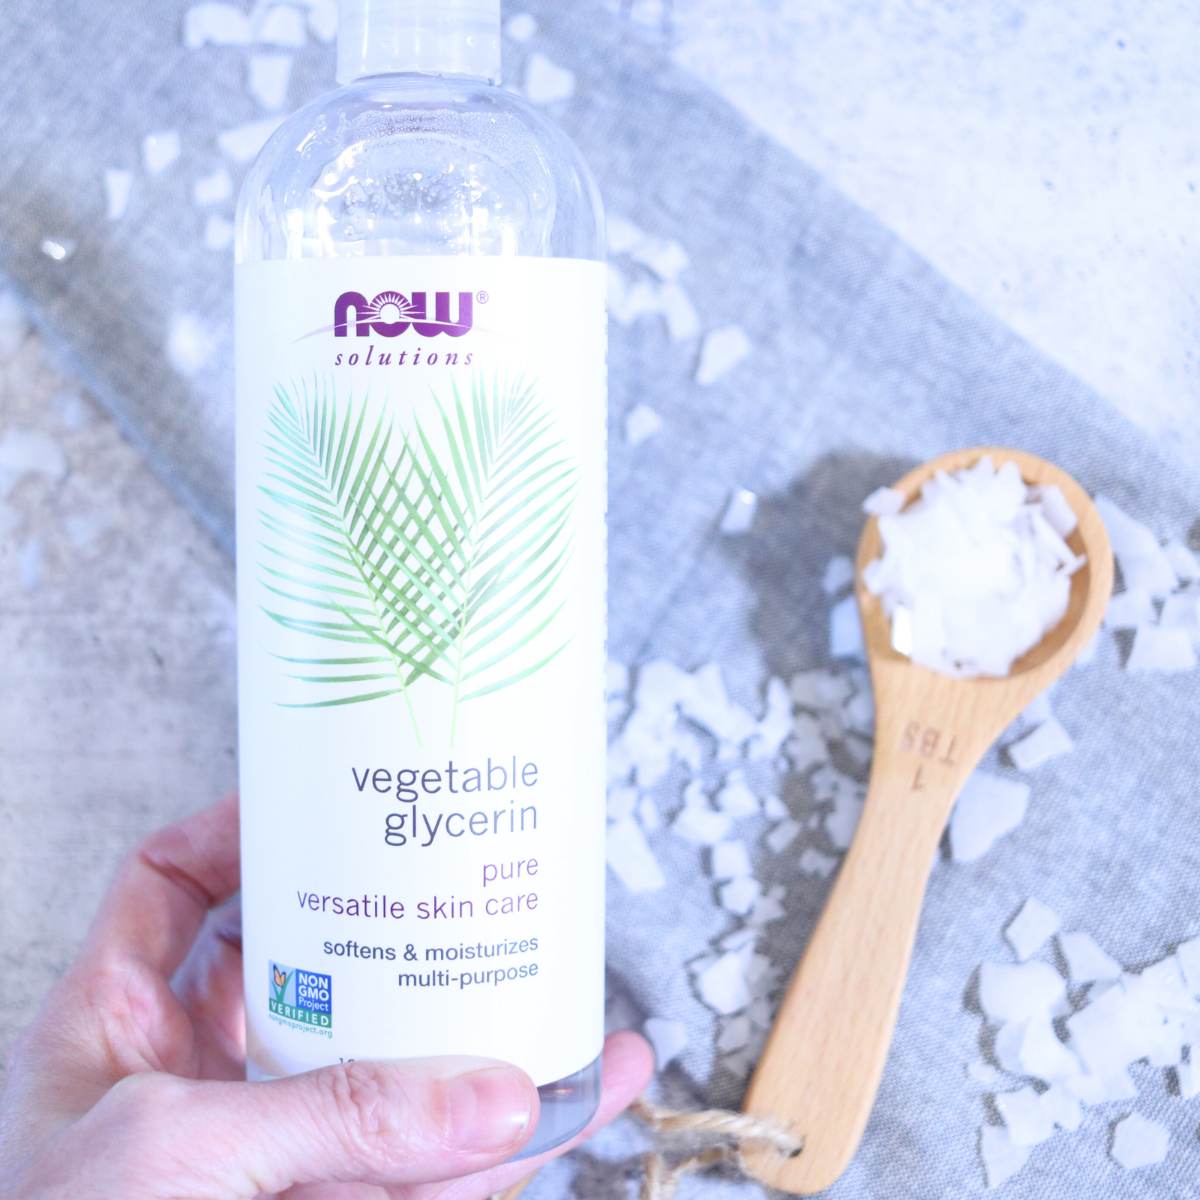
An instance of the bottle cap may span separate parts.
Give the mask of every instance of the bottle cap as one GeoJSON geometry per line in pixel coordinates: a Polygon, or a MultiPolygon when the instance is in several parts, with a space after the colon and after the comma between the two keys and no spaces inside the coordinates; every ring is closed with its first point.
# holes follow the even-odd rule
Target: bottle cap
{"type": "Polygon", "coordinates": [[[368,75],[416,72],[424,74],[461,75],[497,82],[500,76],[500,0],[340,0],[338,43],[338,83],[345,84],[368,75]]]}

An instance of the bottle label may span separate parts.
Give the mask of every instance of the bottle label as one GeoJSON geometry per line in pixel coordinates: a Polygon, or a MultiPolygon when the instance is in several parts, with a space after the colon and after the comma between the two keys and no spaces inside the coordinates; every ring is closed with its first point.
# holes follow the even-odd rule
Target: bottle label
{"type": "Polygon", "coordinates": [[[599,1055],[603,1029],[605,505],[605,271],[598,263],[530,258],[371,257],[244,264],[237,270],[239,664],[245,974],[249,1060],[261,1075],[290,1074],[341,1060],[474,1053],[514,1061],[542,1085],[575,1073],[599,1055]]]}

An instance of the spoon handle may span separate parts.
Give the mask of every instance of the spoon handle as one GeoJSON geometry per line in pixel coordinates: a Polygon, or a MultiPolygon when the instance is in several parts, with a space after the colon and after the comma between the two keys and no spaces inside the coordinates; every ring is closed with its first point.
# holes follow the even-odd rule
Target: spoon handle
{"type": "Polygon", "coordinates": [[[897,750],[877,749],[869,792],[859,826],[803,957],[793,977],[744,1100],[744,1111],[781,1120],[806,1140],[802,1154],[788,1161],[767,1150],[747,1154],[749,1168],[758,1179],[789,1194],[807,1195],[822,1191],[839,1178],[859,1144],[874,1102],[894,1030],[926,886],[948,812],[967,772],[934,771],[927,783],[914,789],[910,762],[897,750]]]}

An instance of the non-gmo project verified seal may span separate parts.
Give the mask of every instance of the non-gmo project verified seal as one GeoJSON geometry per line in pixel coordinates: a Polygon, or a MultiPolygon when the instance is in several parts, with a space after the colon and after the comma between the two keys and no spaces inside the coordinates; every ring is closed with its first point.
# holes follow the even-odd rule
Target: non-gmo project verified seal
{"type": "Polygon", "coordinates": [[[300,1025],[326,1030],[332,1028],[332,993],[331,976],[288,966],[272,960],[269,964],[270,970],[269,1010],[273,1015],[300,1025]]]}

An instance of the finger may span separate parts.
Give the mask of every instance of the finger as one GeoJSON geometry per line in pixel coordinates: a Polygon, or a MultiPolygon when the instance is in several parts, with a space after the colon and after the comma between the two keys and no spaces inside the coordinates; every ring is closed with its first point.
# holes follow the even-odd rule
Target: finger
{"type": "MultiPolygon", "coordinates": [[[[569,1152],[619,1115],[646,1089],[654,1070],[654,1054],[647,1042],[640,1035],[630,1032],[621,1032],[609,1036],[605,1044],[602,1062],[602,1093],[597,1112],[584,1130],[561,1146],[533,1158],[492,1168],[469,1178],[460,1178],[448,1183],[435,1183],[404,1193],[404,1200],[482,1200],[513,1187],[529,1179],[546,1163],[569,1152]]],[[[400,1193],[393,1194],[400,1200],[400,1193]]]]}
{"type": "Polygon", "coordinates": [[[445,1058],[384,1063],[357,1062],[265,1083],[190,1082],[163,1075],[133,1077],[124,1081],[75,1128],[90,1127],[92,1137],[110,1143],[103,1164],[112,1171],[111,1195],[145,1194],[182,1200],[219,1195],[231,1200],[281,1192],[298,1184],[360,1181],[387,1184],[412,1184],[474,1173],[510,1158],[528,1138],[537,1120],[538,1096],[531,1079],[515,1067],[485,1058],[445,1058]]]}
{"type": "Polygon", "coordinates": [[[236,796],[231,796],[212,807],[151,835],[126,860],[102,905],[81,955],[85,962],[131,960],[144,963],[169,978],[184,960],[209,912],[237,892],[239,881],[238,809],[236,796]]]}

